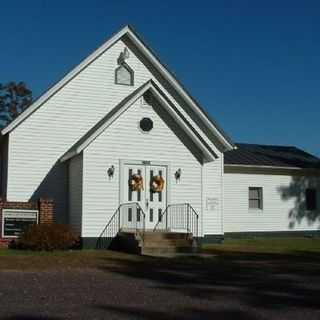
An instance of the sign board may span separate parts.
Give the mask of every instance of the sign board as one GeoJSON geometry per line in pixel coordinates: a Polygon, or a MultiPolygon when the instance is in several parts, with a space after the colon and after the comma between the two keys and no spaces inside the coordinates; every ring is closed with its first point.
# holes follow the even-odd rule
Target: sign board
{"type": "Polygon", "coordinates": [[[34,210],[24,210],[8,209],[4,209],[2,213],[2,237],[18,237],[29,225],[34,224],[38,222],[38,211],[34,210]]]}
{"type": "Polygon", "coordinates": [[[218,209],[219,203],[219,199],[217,198],[206,198],[206,210],[212,211],[218,209]]]}

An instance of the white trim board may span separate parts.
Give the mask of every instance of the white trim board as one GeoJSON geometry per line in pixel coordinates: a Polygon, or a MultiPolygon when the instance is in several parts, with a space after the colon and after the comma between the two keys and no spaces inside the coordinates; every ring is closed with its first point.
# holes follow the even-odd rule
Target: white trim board
{"type": "Polygon", "coordinates": [[[308,176],[312,175],[315,176],[320,176],[320,169],[293,167],[278,166],[252,165],[225,164],[224,165],[224,174],[257,174],[280,175],[287,175],[308,176]]]}
{"type": "Polygon", "coordinates": [[[251,165],[233,164],[225,164],[224,166],[228,168],[249,168],[274,169],[292,170],[306,170],[305,168],[295,167],[276,166],[258,165],[251,165]]]}
{"type": "Polygon", "coordinates": [[[22,113],[7,126],[3,130],[2,128],[1,134],[4,135],[8,133],[14,129],[23,121],[35,111],[44,103],[49,99],[64,86],[78,74],[89,65],[109,48],[128,31],[127,26],[126,26],[113,36],[101,46],[92,53],[79,64],[45,92],[37,99],[22,113]]]}
{"type": "Polygon", "coordinates": [[[153,64],[156,68],[168,81],[187,103],[194,109],[201,120],[213,133],[227,150],[231,150],[235,147],[231,140],[205,112],[195,100],[190,95],[175,78],[148,47],[133,30],[129,25],[127,25],[113,36],[101,46],[97,49],[72,70],[68,73],[63,78],[50,88],[42,95],[29,107],[0,132],[3,136],[13,130],[23,121],[35,111],[71,80],[120,39],[126,35],[153,64]]]}
{"type": "Polygon", "coordinates": [[[168,97],[164,98],[161,93],[152,80],[150,80],[144,84],[131,95],[127,97],[101,120],[78,141],[59,161],[63,162],[71,158],[80,153],[105,130],[122,114],[144,94],[149,90],[166,111],[174,118],[177,123],[187,135],[199,148],[203,153],[206,160],[211,161],[215,160],[218,157],[210,147],[205,144],[205,143],[194,130],[195,129],[190,128],[190,124],[187,124],[185,120],[180,117],[167,101],[168,97]]]}

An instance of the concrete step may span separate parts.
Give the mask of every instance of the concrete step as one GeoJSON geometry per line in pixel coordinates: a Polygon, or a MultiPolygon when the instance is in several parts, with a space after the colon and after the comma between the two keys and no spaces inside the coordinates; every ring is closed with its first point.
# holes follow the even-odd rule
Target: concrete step
{"type": "Polygon", "coordinates": [[[142,254],[142,255],[172,257],[187,254],[193,254],[199,252],[199,247],[197,241],[193,238],[191,234],[176,232],[162,232],[158,231],[156,232],[146,231],[143,235],[140,233],[135,233],[130,230],[122,231],[117,234],[117,243],[119,250],[126,251],[126,252],[142,254]]]}
{"type": "Polygon", "coordinates": [[[191,254],[196,253],[198,252],[198,248],[190,246],[186,247],[160,247],[156,246],[158,247],[142,247],[141,250],[141,254],[143,255],[161,257],[173,257],[182,254],[191,254]]]}
{"type": "Polygon", "coordinates": [[[152,239],[148,239],[143,241],[143,246],[146,247],[187,247],[192,246],[193,242],[190,238],[190,240],[184,239],[156,239],[158,240],[152,239]]]}
{"type": "Polygon", "coordinates": [[[155,232],[145,232],[144,234],[144,238],[146,241],[151,240],[172,239],[174,240],[183,239],[192,239],[192,234],[188,233],[172,232],[163,232],[157,231],[155,232]]]}

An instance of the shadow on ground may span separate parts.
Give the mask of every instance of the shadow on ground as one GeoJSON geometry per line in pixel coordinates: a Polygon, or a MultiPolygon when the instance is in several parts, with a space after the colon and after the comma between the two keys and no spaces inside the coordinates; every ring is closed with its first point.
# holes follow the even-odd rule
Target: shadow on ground
{"type": "Polygon", "coordinates": [[[0,318],[3,320],[58,320],[62,318],[50,317],[42,316],[24,315],[14,315],[16,316],[2,317],[0,318]]]}
{"type": "MultiPolygon", "coordinates": [[[[136,259],[115,259],[116,263],[100,269],[127,276],[131,278],[148,280],[151,287],[160,290],[165,290],[182,296],[186,296],[200,300],[209,300],[213,303],[236,302],[241,305],[254,310],[265,310],[280,311],[293,308],[306,309],[320,312],[319,296],[320,284],[320,257],[317,253],[313,254],[309,252],[295,252],[291,254],[278,254],[226,252],[218,254],[210,258],[184,258],[174,259],[143,257],[136,259]]],[[[145,310],[132,309],[126,306],[118,307],[105,305],[96,307],[104,308],[117,313],[141,313],[141,318],[165,319],[183,319],[188,314],[192,319],[192,314],[197,313],[198,318],[207,318],[240,319],[255,319],[254,315],[250,315],[241,311],[232,311],[232,304],[227,311],[212,311],[186,310],[189,313],[177,314],[171,317],[169,313],[152,311],[148,314],[145,310]]],[[[167,298],[170,299],[170,292],[167,298]]]]}
{"type": "Polygon", "coordinates": [[[222,310],[218,311],[208,310],[206,311],[199,309],[186,308],[179,311],[176,311],[171,314],[165,311],[158,311],[141,309],[133,307],[129,307],[101,306],[96,307],[107,312],[111,312],[118,315],[123,316],[132,316],[136,317],[140,319],[144,319],[163,320],[163,319],[170,320],[195,319],[207,319],[242,320],[257,320],[258,318],[252,315],[245,311],[233,310],[222,310]]]}

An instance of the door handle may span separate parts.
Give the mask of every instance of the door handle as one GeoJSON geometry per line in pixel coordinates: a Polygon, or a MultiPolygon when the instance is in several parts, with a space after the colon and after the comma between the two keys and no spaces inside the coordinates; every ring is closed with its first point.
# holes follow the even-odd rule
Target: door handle
{"type": "Polygon", "coordinates": [[[149,205],[149,201],[150,200],[146,199],[146,206],[148,209],[149,205]]]}

